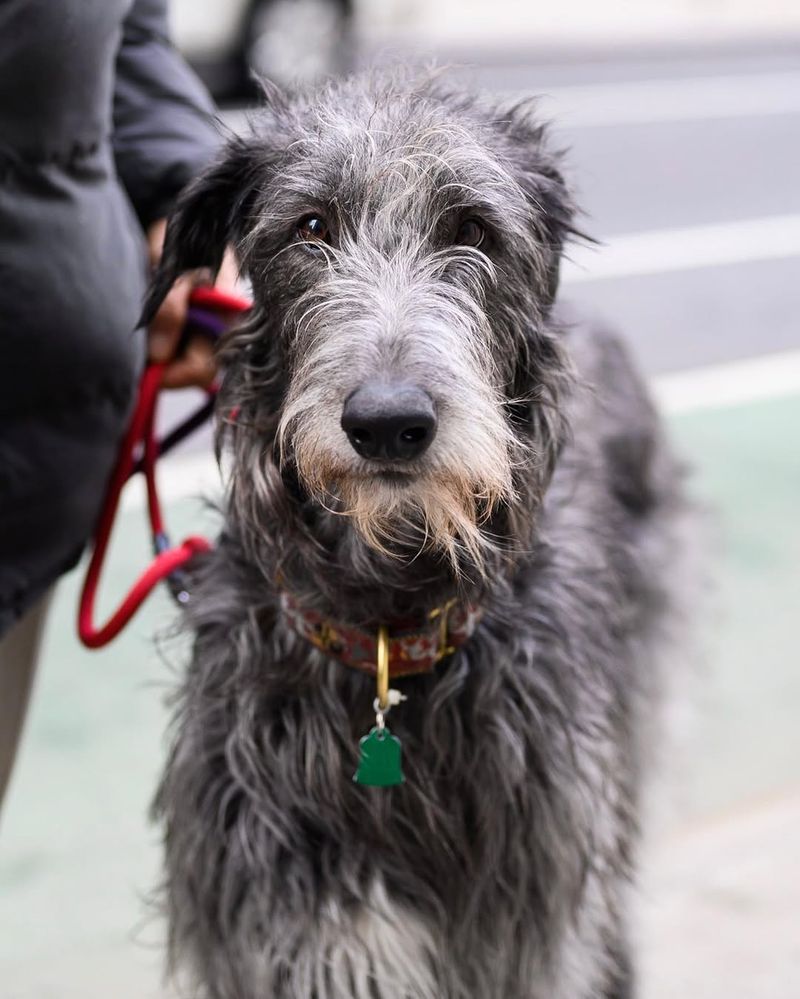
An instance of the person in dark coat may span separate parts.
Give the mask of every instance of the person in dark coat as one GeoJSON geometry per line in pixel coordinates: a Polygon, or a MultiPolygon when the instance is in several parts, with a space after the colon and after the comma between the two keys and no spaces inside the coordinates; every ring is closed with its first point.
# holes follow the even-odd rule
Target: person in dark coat
{"type": "MultiPolygon", "coordinates": [[[[209,97],[169,42],[164,0],[2,0],[0,16],[0,391],[0,802],[9,772],[30,686],[45,598],[57,577],[75,565],[91,533],[130,407],[148,343],[142,331],[135,330],[150,265],[158,255],[165,215],[179,190],[206,164],[220,143],[209,97]]],[[[191,283],[176,286],[150,330],[150,357],[166,361],[173,354],[191,283]]],[[[178,385],[197,380],[185,358],[168,367],[168,380],[178,385]]]]}

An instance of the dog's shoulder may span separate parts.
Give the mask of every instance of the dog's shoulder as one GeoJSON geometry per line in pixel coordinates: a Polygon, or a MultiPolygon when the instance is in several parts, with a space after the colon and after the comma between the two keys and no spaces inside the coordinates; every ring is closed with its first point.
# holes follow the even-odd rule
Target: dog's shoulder
{"type": "Polygon", "coordinates": [[[570,412],[573,439],[578,449],[589,448],[602,458],[611,492],[632,513],[643,514],[652,508],[662,493],[673,462],[664,438],[664,430],[660,416],[650,396],[646,381],[638,369],[630,348],[619,334],[600,324],[576,322],[565,333],[565,339],[576,373],[570,412]]]}

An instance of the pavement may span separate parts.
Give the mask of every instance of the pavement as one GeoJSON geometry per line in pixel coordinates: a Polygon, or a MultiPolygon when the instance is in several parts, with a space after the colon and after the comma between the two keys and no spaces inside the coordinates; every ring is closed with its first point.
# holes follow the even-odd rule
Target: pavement
{"type": "MultiPolygon", "coordinates": [[[[656,797],[660,804],[650,822],[636,917],[643,999],[793,999],[800,994],[800,726],[800,673],[796,645],[800,550],[800,401],[798,300],[800,119],[800,54],[788,45],[652,55],[502,64],[476,52],[476,79],[510,93],[547,92],[587,215],[587,228],[606,245],[596,255],[574,247],[562,295],[582,312],[601,315],[627,335],[665,411],[673,439],[692,465],[694,493],[716,513],[715,591],[705,617],[705,657],[656,797]]],[[[162,704],[186,653],[178,639],[151,637],[168,632],[173,610],[162,594],[152,601],[111,649],[87,654],[73,637],[79,573],[63,581],[56,598],[25,741],[0,828],[0,999],[159,999],[162,926],[146,897],[158,880],[158,836],[145,818],[164,753],[167,716],[162,704]]],[[[163,469],[173,533],[214,529],[193,491],[214,488],[214,474],[202,442],[163,469]]],[[[109,605],[135,573],[147,549],[140,499],[129,498],[115,540],[105,597],[109,605]]]]}

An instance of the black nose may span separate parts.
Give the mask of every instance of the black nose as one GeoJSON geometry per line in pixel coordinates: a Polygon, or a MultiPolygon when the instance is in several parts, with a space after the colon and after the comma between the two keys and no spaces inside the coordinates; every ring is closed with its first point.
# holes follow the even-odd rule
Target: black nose
{"type": "Polygon", "coordinates": [[[355,390],[347,399],[342,412],[341,425],[355,451],[364,458],[388,460],[411,460],[420,456],[427,448],[435,436],[437,421],[433,400],[426,392],[416,386],[405,384],[368,383],[355,390]]]}

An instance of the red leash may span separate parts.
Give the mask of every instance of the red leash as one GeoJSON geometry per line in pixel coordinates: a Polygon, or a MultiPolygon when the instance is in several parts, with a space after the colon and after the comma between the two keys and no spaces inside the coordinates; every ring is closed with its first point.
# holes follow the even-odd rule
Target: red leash
{"type": "MultiPolygon", "coordinates": [[[[209,540],[199,536],[189,536],[175,547],[171,547],[164,526],[155,475],[157,458],[184,437],[211,413],[216,387],[209,389],[209,398],[205,405],[160,442],[155,437],[155,415],[165,364],[149,364],[142,375],[137,402],[108,487],[95,533],[93,550],[80,599],[78,619],[78,633],[83,644],[90,648],[98,648],[112,641],[133,616],[157,583],[166,578],[176,599],[183,604],[189,599],[180,570],[196,553],[210,550],[209,540]],[[148,508],[155,558],[137,580],[117,609],[103,626],[93,626],[95,598],[123,487],[130,477],[141,470],[146,478],[148,508]],[[137,449],[141,456],[136,460],[137,449]]],[[[250,302],[209,287],[199,287],[191,295],[188,329],[197,328],[216,336],[224,327],[219,313],[240,313],[250,308],[250,302]]]]}

